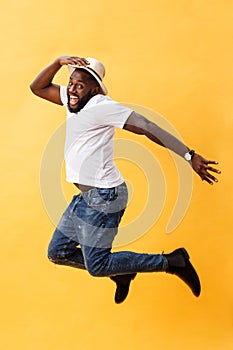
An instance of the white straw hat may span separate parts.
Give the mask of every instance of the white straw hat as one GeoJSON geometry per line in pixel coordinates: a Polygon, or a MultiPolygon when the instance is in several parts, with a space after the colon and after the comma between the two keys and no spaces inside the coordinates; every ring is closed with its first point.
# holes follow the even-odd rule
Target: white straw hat
{"type": "Polygon", "coordinates": [[[71,74],[73,73],[75,69],[80,69],[85,70],[91,74],[96,80],[99,84],[101,88],[104,95],[106,95],[108,92],[107,88],[105,86],[102,81],[105,75],[105,68],[103,64],[99,61],[94,58],[86,58],[86,59],[90,64],[86,66],[68,64],[68,68],[71,74]]]}

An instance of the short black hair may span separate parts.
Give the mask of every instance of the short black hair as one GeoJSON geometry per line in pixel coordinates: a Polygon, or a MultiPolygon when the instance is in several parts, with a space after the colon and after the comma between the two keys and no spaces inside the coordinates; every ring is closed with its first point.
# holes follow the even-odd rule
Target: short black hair
{"type": "Polygon", "coordinates": [[[85,69],[81,68],[77,68],[74,70],[81,70],[86,73],[89,77],[90,80],[97,84],[98,87],[100,87],[100,85],[93,75],[85,69]]]}

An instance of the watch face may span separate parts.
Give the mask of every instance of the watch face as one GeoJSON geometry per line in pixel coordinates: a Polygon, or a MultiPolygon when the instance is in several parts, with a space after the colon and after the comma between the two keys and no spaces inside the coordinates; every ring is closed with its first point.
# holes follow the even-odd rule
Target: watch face
{"type": "Polygon", "coordinates": [[[189,152],[187,152],[186,154],[185,152],[184,158],[188,161],[190,161],[192,157],[191,156],[189,152]]]}

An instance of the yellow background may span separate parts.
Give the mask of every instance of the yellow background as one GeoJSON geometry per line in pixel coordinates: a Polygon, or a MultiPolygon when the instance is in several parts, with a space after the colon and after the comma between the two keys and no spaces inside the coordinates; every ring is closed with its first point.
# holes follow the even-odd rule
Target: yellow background
{"type": "MultiPolygon", "coordinates": [[[[229,0],[197,0],[93,1],[10,1],[1,2],[1,180],[1,306],[0,343],[2,349],[21,349],[25,350],[108,349],[136,350],[141,349],[191,349],[233,350],[232,217],[232,121],[233,3],[229,0]],[[218,159],[222,173],[220,183],[212,187],[204,183],[195,175],[192,200],[185,218],[172,234],[168,235],[164,232],[176,197],[177,177],[167,152],[148,142],[147,146],[155,153],[163,167],[167,183],[167,195],[164,209],[157,223],[146,235],[123,248],[143,252],[168,252],[180,246],[186,246],[199,273],[202,284],[202,293],[199,299],[194,298],[186,286],[173,276],[162,274],[142,274],[133,281],[128,299],[121,305],[113,304],[114,284],[107,279],[94,279],[84,271],[53,265],[46,258],[47,246],[54,228],[46,213],[41,200],[39,183],[40,161],[49,138],[64,119],[64,109],[39,99],[30,93],[29,84],[40,70],[58,56],[64,54],[96,57],[105,63],[107,71],[105,82],[111,97],[117,100],[142,105],[157,111],[168,119],[178,130],[187,144],[208,158],[218,159]]],[[[128,176],[135,188],[135,209],[141,204],[136,193],[144,193],[140,175],[132,172],[128,176]]],[[[65,84],[68,77],[65,67],[57,76],[56,81],[65,84]]],[[[68,198],[75,192],[72,185],[63,184],[68,198]]]]}

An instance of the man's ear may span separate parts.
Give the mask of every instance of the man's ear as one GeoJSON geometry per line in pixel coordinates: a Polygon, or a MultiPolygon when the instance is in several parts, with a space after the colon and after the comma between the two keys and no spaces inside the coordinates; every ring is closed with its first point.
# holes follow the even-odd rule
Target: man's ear
{"type": "Polygon", "coordinates": [[[99,94],[103,93],[102,92],[101,88],[99,87],[101,86],[96,86],[92,88],[92,92],[93,96],[99,94]]]}

